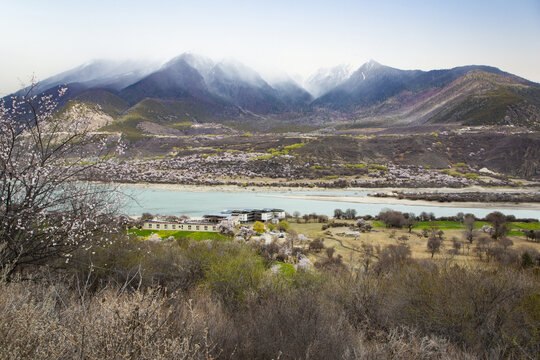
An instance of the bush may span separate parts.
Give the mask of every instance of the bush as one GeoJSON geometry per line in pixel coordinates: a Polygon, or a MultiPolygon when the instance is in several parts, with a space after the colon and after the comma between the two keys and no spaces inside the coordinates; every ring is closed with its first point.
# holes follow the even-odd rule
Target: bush
{"type": "Polygon", "coordinates": [[[316,238],[309,243],[309,250],[317,253],[324,249],[324,239],[320,238],[316,238]]]}
{"type": "Polygon", "coordinates": [[[216,249],[217,257],[210,262],[205,272],[206,283],[210,290],[221,299],[226,306],[231,307],[236,307],[242,304],[248,292],[257,288],[265,270],[262,259],[256,255],[244,246],[233,244],[227,244],[227,246],[220,246],[216,249]]]}
{"type": "Polygon", "coordinates": [[[186,288],[190,282],[190,275],[183,271],[181,264],[183,259],[179,247],[171,246],[172,243],[155,242],[147,240],[140,240],[135,237],[119,235],[108,244],[96,245],[87,250],[81,249],[74,253],[68,268],[69,273],[86,282],[89,289],[96,291],[110,284],[132,290],[161,286],[173,291],[178,288],[186,288]]]}
{"type": "Polygon", "coordinates": [[[379,220],[383,221],[386,225],[388,227],[402,228],[406,223],[406,220],[404,216],[401,212],[397,211],[389,210],[385,210],[387,211],[381,211],[378,216],[379,220]]]}
{"type": "Polygon", "coordinates": [[[493,351],[504,351],[501,357],[521,356],[522,352],[533,354],[540,350],[540,335],[534,330],[533,319],[538,319],[538,309],[540,298],[537,294],[538,286],[528,278],[514,271],[502,269],[497,271],[465,268],[456,266],[430,269],[420,266],[413,266],[404,269],[393,282],[392,303],[389,307],[393,311],[389,315],[390,321],[417,327],[424,333],[446,337],[455,343],[463,345],[479,354],[487,354],[493,351]]]}
{"type": "Polygon", "coordinates": [[[285,232],[289,230],[290,226],[290,225],[287,221],[283,220],[277,224],[277,228],[281,231],[283,231],[285,232]]]}

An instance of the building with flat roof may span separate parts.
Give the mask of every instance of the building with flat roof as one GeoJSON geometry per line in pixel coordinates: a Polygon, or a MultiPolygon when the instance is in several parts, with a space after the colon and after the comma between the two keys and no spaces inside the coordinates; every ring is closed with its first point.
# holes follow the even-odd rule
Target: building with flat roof
{"type": "Polygon", "coordinates": [[[265,208],[263,209],[242,209],[226,210],[221,213],[224,214],[228,214],[232,215],[237,216],[240,223],[248,223],[257,221],[266,222],[275,222],[275,220],[279,221],[285,219],[286,215],[284,209],[275,209],[265,208]]]}
{"type": "Polygon", "coordinates": [[[195,220],[187,221],[168,221],[152,220],[148,220],[143,223],[142,229],[155,230],[178,231],[190,231],[213,232],[218,232],[218,223],[214,223],[205,221],[193,221],[195,220]]]}

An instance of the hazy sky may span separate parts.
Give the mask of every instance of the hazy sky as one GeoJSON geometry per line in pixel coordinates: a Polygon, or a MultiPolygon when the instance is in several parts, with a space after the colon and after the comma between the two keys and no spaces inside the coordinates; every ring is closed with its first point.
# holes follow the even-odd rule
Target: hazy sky
{"type": "Polygon", "coordinates": [[[307,76],[318,68],[348,63],[358,66],[370,59],[401,69],[423,69],[446,68],[469,64],[486,64],[540,82],[540,0],[477,0],[457,1],[429,0],[385,1],[255,0],[140,1],[136,0],[91,1],[63,0],[0,0],[0,95],[16,90],[34,74],[41,79],[77,66],[92,59],[118,59],[135,58],[165,60],[184,52],[198,53],[215,59],[233,57],[260,71],[285,70],[292,75],[307,76]]]}

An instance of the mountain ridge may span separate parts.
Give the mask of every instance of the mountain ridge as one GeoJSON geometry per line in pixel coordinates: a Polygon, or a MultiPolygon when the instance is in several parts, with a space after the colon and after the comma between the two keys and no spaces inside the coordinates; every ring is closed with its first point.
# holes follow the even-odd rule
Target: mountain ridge
{"type": "MultiPolygon", "coordinates": [[[[431,123],[492,124],[512,124],[540,129],[540,85],[493,67],[482,65],[471,65],[429,71],[396,69],[371,60],[356,69],[343,65],[318,71],[304,83],[311,87],[311,93],[289,77],[279,82],[268,82],[254,70],[239,62],[227,60],[217,62],[194,54],[184,53],[153,69],[137,67],[134,63],[122,66],[103,63],[87,64],[46,79],[38,84],[47,93],[58,87],[61,80],[73,81],[67,84],[68,96],[62,103],[79,101],[98,104],[117,121],[121,121],[134,106],[161,103],[183,112],[175,115],[178,119],[195,119],[203,122],[236,123],[241,122],[255,127],[275,121],[282,123],[327,125],[336,122],[370,123],[384,126],[431,123]],[[154,103],[143,102],[150,98],[154,103]],[[313,92],[320,95],[314,98],[313,92]]],[[[146,114],[143,121],[162,121],[146,114]]]]}

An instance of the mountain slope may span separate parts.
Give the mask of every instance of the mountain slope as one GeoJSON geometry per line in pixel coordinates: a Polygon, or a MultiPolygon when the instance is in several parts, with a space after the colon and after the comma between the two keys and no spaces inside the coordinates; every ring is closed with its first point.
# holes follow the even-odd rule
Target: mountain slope
{"type": "Polygon", "coordinates": [[[119,96],[133,105],[146,98],[154,98],[168,100],[179,100],[199,102],[207,104],[209,106],[225,106],[226,104],[210,93],[203,78],[198,71],[187,63],[185,59],[181,58],[177,58],[164,65],[161,69],[152,73],[144,78],[120,91],[119,96]]]}
{"type": "Polygon", "coordinates": [[[71,101],[78,102],[89,103],[99,105],[100,109],[105,113],[109,115],[114,118],[116,118],[122,114],[129,106],[127,102],[115,94],[109,91],[102,89],[90,89],[83,92],[74,97],[71,101]]]}
{"type": "Polygon", "coordinates": [[[278,113],[286,110],[286,105],[279,99],[277,91],[274,89],[254,71],[247,67],[241,64],[233,62],[223,62],[218,64],[212,69],[209,80],[209,87],[213,93],[219,95],[227,101],[242,108],[259,114],[278,113]]]}
{"type": "Polygon", "coordinates": [[[496,74],[478,70],[474,70],[455,80],[442,88],[433,88],[420,92],[403,91],[397,95],[388,99],[377,105],[359,110],[355,114],[356,119],[385,119],[387,124],[412,125],[418,125],[428,123],[459,123],[467,125],[515,125],[533,128],[538,128],[540,124],[540,87],[523,79],[507,74],[496,74]]]}
{"type": "Polygon", "coordinates": [[[285,79],[285,80],[274,83],[271,86],[275,89],[277,93],[277,97],[291,109],[302,109],[309,105],[312,102],[313,98],[311,94],[301,87],[294,81],[291,79],[285,79]]]}
{"type": "Polygon", "coordinates": [[[382,65],[374,61],[370,61],[362,66],[356,71],[348,79],[326,94],[314,101],[315,106],[327,107],[336,110],[348,112],[378,104],[404,91],[419,92],[435,88],[440,88],[473,70],[480,70],[500,74],[504,73],[498,69],[484,66],[471,66],[461,67],[445,70],[433,70],[428,72],[417,70],[401,70],[382,65]]]}

